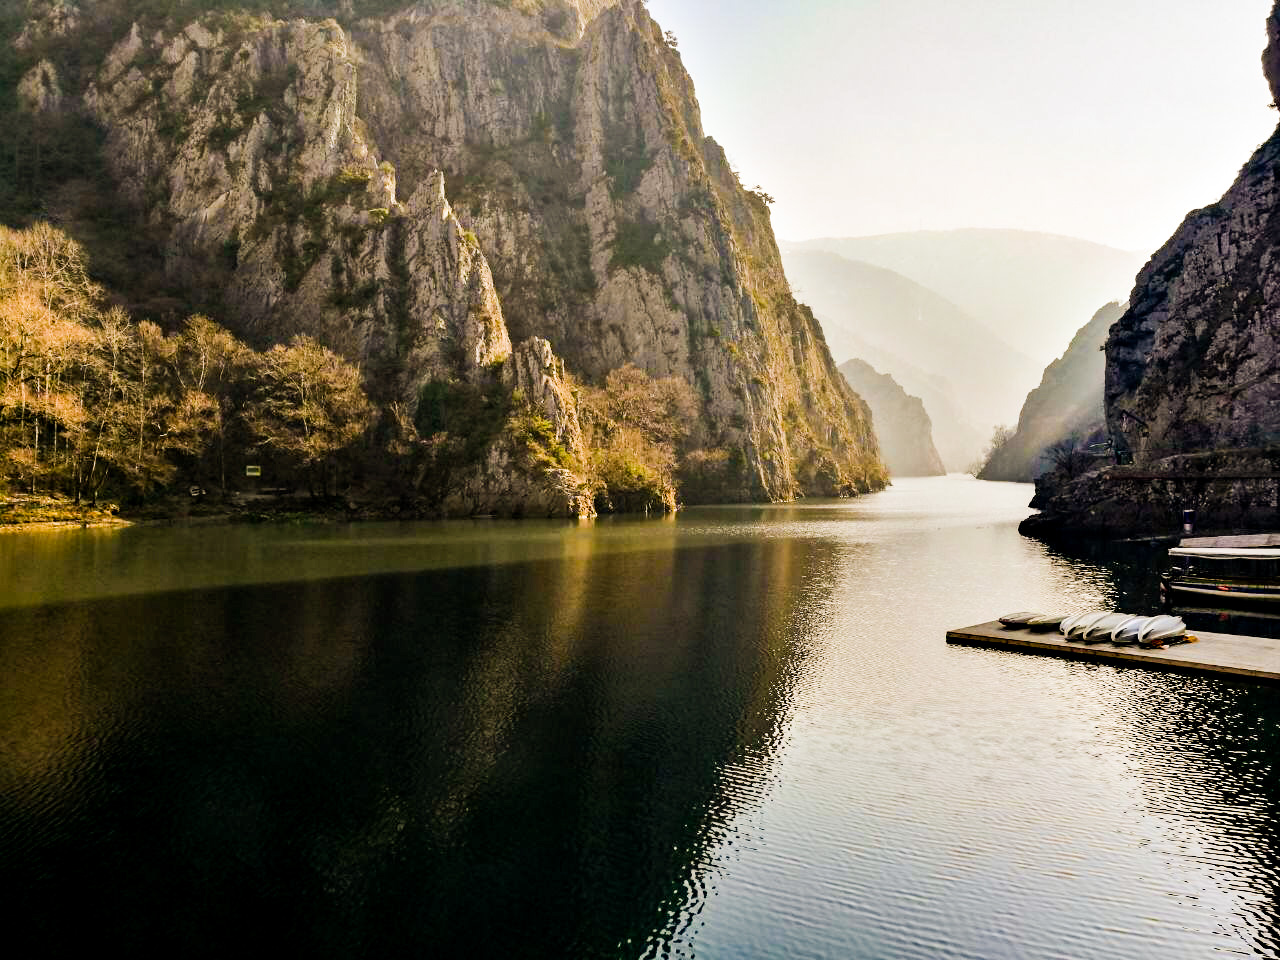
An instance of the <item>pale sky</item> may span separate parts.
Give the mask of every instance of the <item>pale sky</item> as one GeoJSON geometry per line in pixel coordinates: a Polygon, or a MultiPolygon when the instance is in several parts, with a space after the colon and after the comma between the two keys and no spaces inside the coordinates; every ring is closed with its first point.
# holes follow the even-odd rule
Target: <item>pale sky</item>
{"type": "Polygon", "coordinates": [[[653,18],[677,36],[683,60],[695,83],[707,132],[723,145],[748,188],[759,184],[777,198],[772,216],[777,237],[791,240],[958,227],[1006,227],[1065,234],[1136,251],[1155,252],[1190,209],[1217,201],[1254,149],[1273,133],[1278,119],[1259,63],[1271,0],[647,0],[653,18]]]}

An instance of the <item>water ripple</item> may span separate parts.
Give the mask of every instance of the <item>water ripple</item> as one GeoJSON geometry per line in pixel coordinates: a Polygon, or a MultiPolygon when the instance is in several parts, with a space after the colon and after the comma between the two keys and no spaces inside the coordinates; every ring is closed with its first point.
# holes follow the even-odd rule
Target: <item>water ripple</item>
{"type": "Polygon", "coordinates": [[[1028,489],[949,478],[907,482],[862,501],[699,509],[660,523],[396,525],[318,530],[137,531],[97,538],[5,539],[1,561],[16,572],[0,602],[0,879],[13,893],[11,943],[18,951],[73,956],[108,940],[122,948],[189,955],[232,953],[250,928],[260,949],[313,956],[958,958],[1280,957],[1280,693],[1240,684],[945,646],[944,630],[1013,609],[1145,604],[1154,584],[1142,558],[1068,557],[1017,535],[1028,489]]]}

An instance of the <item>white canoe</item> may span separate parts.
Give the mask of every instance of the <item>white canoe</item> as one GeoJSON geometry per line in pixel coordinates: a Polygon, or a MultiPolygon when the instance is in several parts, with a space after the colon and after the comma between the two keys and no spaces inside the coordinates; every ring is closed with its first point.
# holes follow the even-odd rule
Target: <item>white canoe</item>
{"type": "Polygon", "coordinates": [[[1132,615],[1121,613],[1109,613],[1095,620],[1084,632],[1081,638],[1084,642],[1102,642],[1111,639],[1114,629],[1130,619],[1132,615]]]}
{"type": "Polygon", "coordinates": [[[1112,630],[1111,637],[1112,642],[1120,645],[1136,643],[1140,629],[1152,618],[1144,616],[1131,616],[1112,630]]]}
{"type": "Polygon", "coordinates": [[[1110,615],[1109,611],[1093,611],[1082,615],[1073,622],[1067,634],[1068,639],[1080,639],[1089,628],[1096,622],[1102,618],[1110,615]]]}
{"type": "Polygon", "coordinates": [[[1138,643],[1150,643],[1179,636],[1186,632],[1185,622],[1179,617],[1167,615],[1152,617],[1138,632],[1138,643]]]}

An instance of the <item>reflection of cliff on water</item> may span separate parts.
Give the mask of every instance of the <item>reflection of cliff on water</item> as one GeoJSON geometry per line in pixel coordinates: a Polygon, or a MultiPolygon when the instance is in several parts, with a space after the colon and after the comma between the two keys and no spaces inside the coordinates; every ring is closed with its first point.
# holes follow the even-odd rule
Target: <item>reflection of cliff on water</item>
{"type": "Polygon", "coordinates": [[[1060,559],[1083,572],[1101,572],[1110,585],[1106,602],[1115,610],[1132,611],[1136,614],[1154,614],[1159,612],[1159,570],[1167,552],[1167,545],[1142,541],[1106,542],[1082,541],[1044,546],[1046,553],[1051,558],[1060,559]]]}
{"type": "Polygon", "coordinates": [[[310,956],[615,956],[657,949],[697,898],[713,849],[738,811],[762,796],[808,651],[800,624],[807,604],[821,602],[829,544],[778,540],[696,548],[575,554],[553,561],[118,599],[5,612],[0,736],[9,746],[0,765],[0,862],[19,944],[60,956],[103,942],[190,955],[279,950],[310,956]]]}
{"type": "Polygon", "coordinates": [[[1222,925],[1252,944],[1255,956],[1280,957],[1280,770],[1272,763],[1280,746],[1280,693],[1270,687],[1195,677],[1181,678],[1130,670],[1098,676],[1107,686],[1110,726],[1099,735],[1120,741],[1144,800],[1163,829],[1150,839],[1169,861],[1187,858],[1205,867],[1216,889],[1166,891],[1167,896],[1201,898],[1220,913],[1222,925]]]}

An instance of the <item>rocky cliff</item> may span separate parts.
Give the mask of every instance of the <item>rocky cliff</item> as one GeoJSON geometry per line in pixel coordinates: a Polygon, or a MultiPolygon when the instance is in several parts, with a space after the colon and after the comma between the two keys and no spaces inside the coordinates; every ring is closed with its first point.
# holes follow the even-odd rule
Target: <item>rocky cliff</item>
{"type": "MultiPolygon", "coordinates": [[[[1280,435],[1280,222],[1277,212],[1280,134],[1278,130],[1245,165],[1235,183],[1217,203],[1191,213],[1173,236],[1139,273],[1127,312],[1115,324],[1106,343],[1105,405],[1107,427],[1123,466],[1082,478],[1048,476],[1035,501],[1046,512],[1027,526],[1032,532],[1111,534],[1174,526],[1182,506],[1199,508],[1203,525],[1269,526],[1275,523],[1275,481],[1266,479],[1280,435]]],[[[1262,62],[1274,95],[1280,96],[1280,6],[1277,2],[1268,22],[1269,43],[1262,62]]]]}
{"type": "MultiPolygon", "coordinates": [[[[1023,406],[1015,432],[993,452],[978,477],[985,480],[1030,482],[1054,465],[1048,449],[1055,444],[1074,441],[1072,447],[1081,445],[1090,437],[1104,430],[1103,382],[1106,361],[1101,351],[1112,325],[1124,311],[1122,304],[1111,303],[1099,310],[1088,323],[1078,331],[1063,355],[1047,367],[1039,386],[1029,394],[1023,406]]],[[[1062,455],[1070,454],[1070,450],[1062,448],[1062,455]]]]}
{"type": "Polygon", "coordinates": [[[852,387],[867,403],[870,408],[883,459],[891,476],[938,476],[947,472],[932,439],[932,425],[921,398],[909,395],[890,375],[881,374],[863,360],[853,359],[840,365],[839,370],[852,387]]]}
{"type": "MultiPolygon", "coordinates": [[[[106,133],[106,154],[114,180],[159,236],[165,274],[180,286],[217,289],[227,323],[252,340],[271,343],[304,332],[361,364],[370,395],[422,427],[422,397],[441,383],[512,390],[512,344],[539,338],[544,371],[555,381],[557,442],[573,445],[573,377],[593,383],[630,361],[654,377],[678,376],[697,387],[700,410],[688,439],[691,488],[712,499],[774,499],[862,492],[885,483],[867,409],[837,373],[816,321],[790,295],[770,226],[766,199],[742,189],[719,147],[703,133],[690,77],[639,0],[522,0],[506,3],[434,0],[410,6],[381,2],[283,4],[305,15],[284,21],[254,10],[187,2],[158,15],[153,4],[121,0],[92,24],[120,35],[74,87],[56,52],[76,43],[89,18],[67,4],[42,4],[24,27],[32,60],[21,85],[29,111],[84,109],[106,133]]],[[[506,455],[494,446],[479,458],[480,472],[457,489],[485,490],[454,510],[488,510],[503,497],[506,455]]],[[[578,490],[551,512],[573,512],[582,490],[578,490]]]]}
{"type": "MultiPolygon", "coordinates": [[[[1275,258],[1280,249],[1277,178],[1280,167],[1280,130],[1245,165],[1235,183],[1217,203],[1190,214],[1172,238],[1138,275],[1130,309],[1116,324],[1107,343],[1106,401],[1108,427],[1118,443],[1140,463],[1182,452],[1246,447],[1280,438],[1280,275],[1275,258]]],[[[1280,96],[1280,3],[1267,22],[1270,43],[1262,60],[1274,96],[1280,96]]]]}

